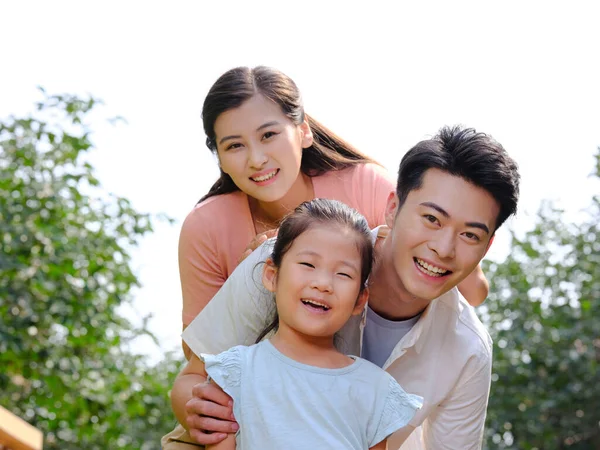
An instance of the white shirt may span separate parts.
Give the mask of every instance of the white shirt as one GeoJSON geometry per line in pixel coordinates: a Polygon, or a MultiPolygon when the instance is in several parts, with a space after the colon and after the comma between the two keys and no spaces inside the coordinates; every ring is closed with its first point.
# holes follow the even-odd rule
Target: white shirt
{"type": "MultiPolygon", "coordinates": [[[[397,343],[383,368],[391,374],[407,392],[424,397],[424,404],[409,424],[416,428],[402,446],[402,450],[443,449],[468,450],[481,448],[491,378],[492,356],[492,340],[473,309],[455,288],[431,302],[412,329],[397,343]]],[[[251,345],[266,326],[274,307],[272,294],[264,289],[261,282],[262,264],[271,253],[273,240],[260,246],[238,266],[216,295],[183,332],[184,340],[197,352],[217,354],[237,345],[251,345]]],[[[340,332],[339,349],[346,354],[360,355],[366,312],[361,316],[353,316],[340,332]]],[[[393,436],[389,440],[389,450],[398,449],[393,436]]]]}

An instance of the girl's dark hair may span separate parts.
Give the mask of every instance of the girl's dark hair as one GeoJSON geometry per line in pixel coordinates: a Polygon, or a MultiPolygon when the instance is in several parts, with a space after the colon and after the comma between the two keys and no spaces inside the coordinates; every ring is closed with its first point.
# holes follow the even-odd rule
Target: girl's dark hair
{"type": "MultiPolygon", "coordinates": [[[[358,248],[361,258],[361,270],[360,279],[361,293],[366,287],[366,282],[373,265],[373,246],[371,232],[367,221],[362,215],[352,208],[339,201],[326,199],[316,199],[303,203],[282,220],[271,256],[274,266],[279,269],[282,263],[283,258],[298,237],[315,225],[321,224],[330,227],[339,227],[354,231],[358,248]]],[[[278,316],[275,310],[275,318],[270,324],[259,336],[256,342],[261,341],[264,337],[278,326],[278,316]]]]}
{"type": "MultiPolygon", "coordinates": [[[[224,112],[238,107],[256,94],[260,94],[279,105],[283,113],[296,125],[300,125],[306,118],[313,134],[313,144],[302,152],[301,172],[311,177],[333,170],[341,170],[360,163],[374,162],[304,112],[303,104],[299,90],[293,80],[278,70],[262,66],[253,68],[239,67],[227,71],[214,83],[205,99],[202,112],[203,125],[206,136],[206,145],[216,155],[217,149],[214,125],[218,117],[224,112]]],[[[221,170],[220,177],[199,202],[216,195],[228,193],[239,190],[231,178],[221,170]]]]}

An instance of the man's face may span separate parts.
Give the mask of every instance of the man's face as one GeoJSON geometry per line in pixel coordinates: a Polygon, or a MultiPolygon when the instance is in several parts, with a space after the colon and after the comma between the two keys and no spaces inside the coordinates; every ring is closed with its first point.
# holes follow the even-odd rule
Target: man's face
{"type": "Polygon", "coordinates": [[[404,204],[398,209],[398,197],[394,194],[390,196],[387,209],[386,221],[392,230],[390,234],[392,254],[392,263],[399,281],[399,286],[406,294],[404,301],[410,302],[416,298],[429,301],[435,299],[455,286],[473,271],[485,254],[491,243],[496,221],[500,208],[496,200],[485,190],[438,169],[429,169],[424,174],[421,188],[410,192],[404,204]]]}

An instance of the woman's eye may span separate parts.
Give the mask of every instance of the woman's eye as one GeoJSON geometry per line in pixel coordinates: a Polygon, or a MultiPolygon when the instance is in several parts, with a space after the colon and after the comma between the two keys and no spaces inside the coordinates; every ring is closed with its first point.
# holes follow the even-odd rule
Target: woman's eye
{"type": "Polygon", "coordinates": [[[236,149],[241,147],[243,145],[240,143],[233,143],[226,147],[226,150],[236,149]]]}
{"type": "Polygon", "coordinates": [[[278,133],[276,133],[272,131],[268,131],[263,135],[263,139],[267,139],[271,138],[271,137],[276,135],[278,133]]]}
{"type": "Polygon", "coordinates": [[[429,214],[425,214],[423,217],[429,222],[431,223],[435,223],[437,222],[437,218],[434,216],[429,214]]]}

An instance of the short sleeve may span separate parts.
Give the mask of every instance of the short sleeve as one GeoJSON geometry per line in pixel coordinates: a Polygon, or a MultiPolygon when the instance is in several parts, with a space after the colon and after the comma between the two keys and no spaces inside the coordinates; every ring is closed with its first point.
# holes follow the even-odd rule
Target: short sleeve
{"type": "Polygon", "coordinates": [[[364,215],[372,229],[385,223],[385,211],[389,194],[395,190],[395,183],[393,179],[385,168],[377,164],[371,163],[365,163],[357,166],[352,182],[352,192],[357,204],[356,209],[364,215]]]}
{"type": "Polygon", "coordinates": [[[183,303],[182,320],[184,325],[188,325],[213,297],[225,281],[225,275],[219,262],[215,244],[216,237],[211,234],[208,220],[200,210],[194,209],[186,218],[182,226],[179,239],[178,254],[179,269],[182,291],[183,303]]]}
{"type": "Polygon", "coordinates": [[[378,425],[373,435],[369,440],[369,446],[372,447],[387,438],[395,432],[409,424],[409,422],[423,403],[423,398],[417,395],[407,393],[390,375],[387,392],[387,396],[385,399],[378,425]]]}
{"type": "Polygon", "coordinates": [[[231,396],[235,403],[240,397],[240,391],[242,372],[242,360],[244,351],[248,347],[241,346],[237,346],[216,355],[206,354],[200,354],[199,357],[204,363],[207,374],[213,379],[215,383],[231,396]]]}

